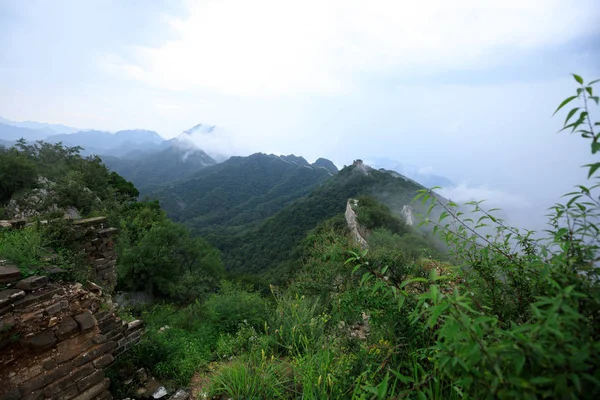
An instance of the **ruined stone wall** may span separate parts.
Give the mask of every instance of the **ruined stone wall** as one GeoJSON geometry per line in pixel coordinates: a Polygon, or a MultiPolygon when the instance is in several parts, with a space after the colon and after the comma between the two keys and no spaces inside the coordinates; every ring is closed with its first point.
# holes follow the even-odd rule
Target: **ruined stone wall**
{"type": "Polygon", "coordinates": [[[358,205],[358,200],[352,199],[347,200],[347,205],[345,213],[345,218],[349,229],[354,240],[365,250],[368,246],[367,242],[364,238],[365,232],[361,232],[362,228],[358,223],[356,214],[353,208],[358,205]]]}
{"type": "Polygon", "coordinates": [[[104,375],[103,369],[111,363],[116,356],[140,341],[143,329],[142,321],[125,322],[115,315],[109,293],[114,287],[116,277],[114,267],[116,260],[112,238],[114,231],[107,226],[104,217],[73,222],[73,227],[88,257],[93,273],[93,278],[101,284],[89,282],[85,285],[59,281],[51,282],[62,273],[58,266],[48,271],[49,276],[34,276],[23,279],[17,266],[5,264],[0,266],[0,400],[37,399],[73,399],[80,400],[112,398],[108,391],[109,381],[104,375]]]}
{"type": "Polygon", "coordinates": [[[111,290],[115,288],[117,279],[115,268],[117,257],[114,246],[113,236],[119,229],[109,226],[105,217],[88,218],[72,222],[75,235],[82,244],[83,249],[87,255],[88,261],[92,268],[93,282],[105,288],[111,290]]]}

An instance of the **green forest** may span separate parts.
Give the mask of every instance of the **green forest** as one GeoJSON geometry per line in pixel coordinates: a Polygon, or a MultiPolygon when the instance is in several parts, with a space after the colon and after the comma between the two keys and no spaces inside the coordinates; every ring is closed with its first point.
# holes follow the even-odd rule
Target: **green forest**
{"type": "MultiPolygon", "coordinates": [[[[270,169],[268,155],[241,157],[203,169],[190,177],[155,188],[153,195],[141,199],[133,184],[109,169],[98,156],[81,157],[81,148],[38,142],[19,141],[13,148],[0,147],[0,219],[27,218],[31,223],[19,230],[0,229],[0,258],[15,262],[25,276],[41,273],[50,265],[63,264],[67,275],[58,278],[86,283],[89,277],[83,258],[69,245],[64,217],[107,216],[111,226],[118,227],[117,292],[146,292],[155,300],[151,304],[121,307],[118,312],[123,319],[140,318],[147,324],[144,339],[110,366],[111,391],[116,398],[134,397],[137,386],[128,377],[141,368],[170,388],[188,387],[197,398],[222,399],[600,399],[600,231],[600,161],[583,166],[581,184],[548,209],[547,231],[542,234],[509,226],[481,201],[457,204],[416,183],[355,163],[336,172],[323,168],[270,169]],[[369,247],[363,249],[353,238],[344,215],[349,198],[358,200],[353,209],[369,247]],[[408,204],[420,215],[415,225],[408,224],[398,211],[408,204]],[[233,168],[243,163],[244,176],[233,168]],[[185,209],[178,207],[177,199],[186,203],[185,209]]],[[[591,118],[599,103],[593,85],[575,74],[575,93],[561,102],[555,112],[564,122],[563,134],[573,133],[572,140],[585,140],[595,160],[600,152],[600,122],[591,118]]]]}

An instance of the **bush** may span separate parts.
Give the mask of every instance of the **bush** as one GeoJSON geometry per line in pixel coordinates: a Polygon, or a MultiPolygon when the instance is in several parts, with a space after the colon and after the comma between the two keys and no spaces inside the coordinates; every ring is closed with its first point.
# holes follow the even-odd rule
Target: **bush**
{"type": "MultiPolygon", "coordinates": [[[[594,192],[600,184],[589,187],[578,185],[578,191],[567,194],[567,204],[554,206],[549,217],[550,236],[544,240],[534,240],[531,231],[522,232],[505,224],[477,202],[466,203],[473,208],[469,216],[459,209],[459,205],[440,199],[432,191],[424,190],[418,197],[431,204],[430,210],[440,209],[439,219],[431,222],[452,251],[452,263],[463,267],[452,269],[437,265],[430,269],[429,278],[411,276],[402,282],[390,278],[388,265],[374,266],[358,253],[350,259],[362,273],[361,285],[396,299],[399,315],[409,315],[411,324],[422,329],[427,339],[411,349],[408,363],[402,360],[391,368],[384,378],[363,387],[380,398],[415,395],[421,398],[597,398],[600,394],[600,305],[599,272],[600,230],[595,224],[600,218],[600,202],[594,192]],[[481,233],[486,224],[493,224],[497,236],[481,233]]],[[[569,111],[565,125],[591,141],[592,155],[600,151],[600,133],[594,133],[587,105],[597,101],[590,84],[584,85],[580,76],[574,75],[579,87],[576,95],[564,101],[558,109],[577,98],[583,99],[583,110],[572,124],[567,124],[580,108],[569,111]]],[[[586,165],[591,178],[600,167],[600,162],[586,165]]]]}
{"type": "Polygon", "coordinates": [[[269,306],[266,300],[257,293],[247,291],[232,283],[225,281],[221,281],[220,293],[211,295],[206,301],[204,306],[207,317],[211,324],[215,326],[219,331],[229,333],[235,333],[241,324],[258,329],[264,329],[265,322],[268,318],[269,314],[269,306]]]}

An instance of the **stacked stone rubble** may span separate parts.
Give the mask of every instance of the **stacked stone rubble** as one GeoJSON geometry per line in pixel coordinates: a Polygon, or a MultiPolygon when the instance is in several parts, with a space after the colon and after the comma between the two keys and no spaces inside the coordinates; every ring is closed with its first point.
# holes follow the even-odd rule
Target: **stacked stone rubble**
{"type": "Polygon", "coordinates": [[[52,282],[45,276],[22,277],[19,269],[13,265],[0,264],[0,400],[39,399],[62,399],[69,400],[110,399],[109,380],[105,377],[103,369],[111,363],[117,355],[128,349],[140,340],[143,330],[142,321],[124,322],[112,312],[110,298],[102,290],[113,291],[116,277],[114,267],[116,260],[111,236],[115,231],[106,226],[105,217],[73,222],[73,229],[79,233],[75,237],[80,240],[94,270],[93,278],[102,286],[89,282],[84,286],[78,283],[52,282]]]}

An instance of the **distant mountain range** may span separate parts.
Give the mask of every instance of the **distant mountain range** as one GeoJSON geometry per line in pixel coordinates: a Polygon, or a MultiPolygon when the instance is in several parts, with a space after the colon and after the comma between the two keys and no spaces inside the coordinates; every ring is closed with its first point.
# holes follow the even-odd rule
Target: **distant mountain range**
{"type": "MultiPolygon", "coordinates": [[[[228,160],[225,151],[235,147],[235,143],[227,143],[226,135],[218,126],[199,124],[183,132],[177,139],[166,140],[157,133],[149,130],[124,130],[113,133],[95,130],[82,130],[64,125],[43,123],[32,121],[17,122],[0,118],[0,146],[10,147],[16,140],[23,138],[29,142],[43,140],[52,143],[61,142],[66,145],[82,147],[81,155],[99,155],[109,167],[133,182],[143,194],[156,192],[155,186],[189,177],[206,167],[228,160]],[[197,147],[196,143],[202,143],[201,148],[197,147]]],[[[446,188],[455,186],[451,180],[418,167],[382,157],[368,157],[363,161],[375,168],[395,172],[427,187],[439,186],[446,188]]],[[[318,159],[312,166],[325,168],[332,173],[337,172],[337,168],[330,160],[318,159]]]]}
{"type": "Polygon", "coordinates": [[[53,124],[43,123],[32,121],[22,121],[24,122],[11,121],[0,117],[0,123],[17,127],[29,129],[34,130],[38,130],[50,132],[50,134],[63,133],[69,134],[70,133],[74,133],[82,130],[75,128],[59,124],[53,124]]]}

